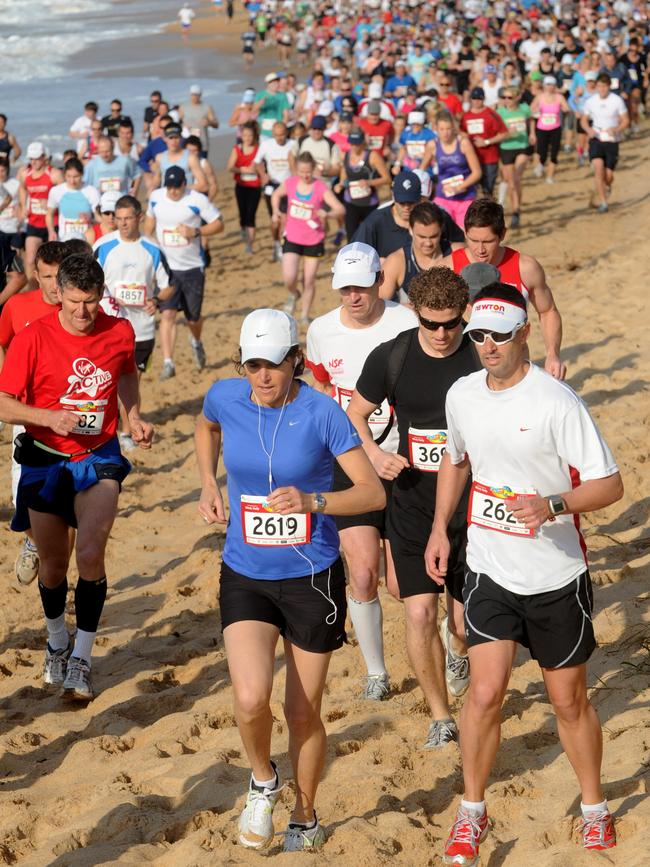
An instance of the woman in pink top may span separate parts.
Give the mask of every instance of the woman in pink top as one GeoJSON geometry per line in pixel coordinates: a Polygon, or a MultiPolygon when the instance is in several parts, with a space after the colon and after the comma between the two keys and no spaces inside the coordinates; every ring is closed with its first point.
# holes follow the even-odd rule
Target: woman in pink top
{"type": "Polygon", "coordinates": [[[282,264],[283,278],[289,294],[283,310],[293,316],[296,300],[302,296],[297,287],[300,258],[304,259],[302,305],[300,324],[307,328],[309,322],[309,312],[314,296],[318,261],[324,254],[324,244],[327,217],[340,218],[344,217],[344,207],[325,183],[314,177],[315,161],[309,152],[303,152],[297,158],[297,174],[290,177],[274,190],[271,198],[272,222],[276,225],[280,220],[280,203],[283,196],[287,196],[287,208],[284,237],[282,264]],[[324,204],[330,208],[326,215],[324,204]]]}
{"type": "Polygon", "coordinates": [[[571,112],[564,96],[557,91],[557,81],[553,75],[544,76],[542,92],[536,96],[531,105],[531,109],[533,116],[537,117],[534,139],[531,143],[535,145],[539,159],[539,163],[534,172],[540,178],[543,174],[547,159],[550,155],[546,181],[549,185],[554,183],[555,168],[557,164],[561,141],[562,129],[562,112],[571,112]]]}

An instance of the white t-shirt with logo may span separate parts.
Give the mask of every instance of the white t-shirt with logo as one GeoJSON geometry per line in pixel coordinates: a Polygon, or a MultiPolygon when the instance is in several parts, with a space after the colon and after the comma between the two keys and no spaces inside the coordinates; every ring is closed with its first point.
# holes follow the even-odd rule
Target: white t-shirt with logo
{"type": "Polygon", "coordinates": [[[602,99],[598,93],[594,94],[585,101],[582,111],[592,122],[597,138],[601,141],[620,141],[620,135],[613,135],[607,131],[618,127],[621,117],[627,113],[627,108],[623,99],[618,95],[610,92],[606,98],[602,99]]]}
{"type": "Polygon", "coordinates": [[[259,148],[254,160],[254,163],[258,164],[265,160],[267,171],[270,180],[278,184],[283,183],[291,174],[289,166],[289,154],[297,155],[298,143],[294,140],[287,140],[284,145],[280,145],[272,138],[267,137],[261,141],[259,148]]]}
{"type": "MultiPolygon", "coordinates": [[[[333,387],[333,396],[345,411],[368,356],[379,345],[396,337],[399,333],[417,327],[419,321],[412,310],[400,304],[388,300],[382,317],[374,324],[365,328],[349,328],[341,323],[341,306],[314,320],[309,327],[307,334],[307,359],[311,369],[318,368],[319,380],[326,373],[333,387]]],[[[385,400],[369,419],[369,424],[375,440],[383,434],[391,420],[391,409],[385,400]]],[[[380,445],[385,451],[396,452],[399,441],[396,419],[392,419],[392,426],[388,435],[380,445]]]]}
{"type": "Polygon", "coordinates": [[[11,196],[11,201],[0,213],[0,232],[10,234],[15,234],[18,230],[18,223],[17,214],[19,202],[18,198],[20,185],[19,181],[15,178],[10,178],[0,184],[0,200],[4,200],[5,196],[11,196]]]}
{"type": "Polygon", "coordinates": [[[447,452],[455,465],[468,456],[475,485],[481,486],[469,506],[475,517],[468,527],[467,562],[470,569],[487,575],[498,584],[513,592],[529,595],[555,590],[567,585],[586,569],[586,556],[577,516],[561,515],[553,522],[546,522],[530,536],[520,534],[524,526],[506,517],[505,503],[510,493],[548,496],[568,492],[581,481],[605,478],[619,471],[615,461],[583,402],[569,386],[555,379],[531,363],[527,375],[516,385],[502,391],[489,390],[484,370],[459,379],[447,393],[446,412],[448,427],[447,452]]]}
{"type": "Polygon", "coordinates": [[[180,224],[199,229],[203,221],[208,224],[222,217],[220,211],[205,195],[194,190],[190,190],[177,202],[169,198],[165,187],[152,191],[146,216],[155,218],[157,240],[166,257],[171,269],[183,271],[203,267],[204,263],[201,254],[200,238],[186,239],[176,230],[180,224]]]}

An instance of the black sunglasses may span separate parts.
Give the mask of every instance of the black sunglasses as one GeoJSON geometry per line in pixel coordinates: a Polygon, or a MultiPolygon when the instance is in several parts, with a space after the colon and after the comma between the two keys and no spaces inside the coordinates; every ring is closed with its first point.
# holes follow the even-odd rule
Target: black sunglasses
{"type": "Polygon", "coordinates": [[[463,317],[463,313],[453,319],[443,322],[438,322],[424,318],[418,313],[418,318],[420,323],[425,329],[433,331],[437,330],[441,328],[447,331],[455,329],[461,322],[463,317]]]}

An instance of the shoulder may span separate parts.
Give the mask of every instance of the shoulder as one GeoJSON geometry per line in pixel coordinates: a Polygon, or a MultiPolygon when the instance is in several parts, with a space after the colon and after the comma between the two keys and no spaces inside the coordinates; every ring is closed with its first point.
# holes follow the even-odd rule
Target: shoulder
{"type": "Polygon", "coordinates": [[[315,318],[309,327],[309,334],[313,337],[319,337],[340,323],[340,315],[341,307],[339,306],[327,313],[315,318]]]}
{"type": "Polygon", "coordinates": [[[447,392],[447,399],[451,404],[461,401],[466,401],[468,395],[475,395],[477,392],[482,391],[485,386],[486,371],[481,369],[456,380],[447,392]]]}
{"type": "Polygon", "coordinates": [[[387,322],[396,324],[405,328],[403,329],[413,328],[417,326],[417,317],[413,310],[397,302],[391,301],[386,301],[385,304],[384,316],[387,322]]]}
{"type": "Polygon", "coordinates": [[[119,247],[120,243],[118,232],[114,232],[102,237],[96,241],[93,249],[97,258],[101,263],[105,262],[110,253],[114,250],[119,247]]]}

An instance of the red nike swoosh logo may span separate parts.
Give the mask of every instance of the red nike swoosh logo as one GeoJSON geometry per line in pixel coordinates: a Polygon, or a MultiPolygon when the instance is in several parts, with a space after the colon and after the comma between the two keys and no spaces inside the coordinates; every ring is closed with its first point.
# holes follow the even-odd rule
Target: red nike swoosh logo
{"type": "Polygon", "coordinates": [[[529,431],[532,429],[528,428],[520,427],[520,429],[518,429],[522,432],[529,431]]]}

